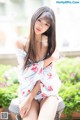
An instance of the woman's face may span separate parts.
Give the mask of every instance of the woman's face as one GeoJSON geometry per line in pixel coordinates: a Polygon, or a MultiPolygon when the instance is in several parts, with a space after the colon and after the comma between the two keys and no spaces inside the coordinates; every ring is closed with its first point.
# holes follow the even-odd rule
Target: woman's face
{"type": "Polygon", "coordinates": [[[40,17],[36,20],[34,27],[34,30],[36,35],[39,35],[45,32],[49,29],[50,25],[48,22],[40,17]]]}

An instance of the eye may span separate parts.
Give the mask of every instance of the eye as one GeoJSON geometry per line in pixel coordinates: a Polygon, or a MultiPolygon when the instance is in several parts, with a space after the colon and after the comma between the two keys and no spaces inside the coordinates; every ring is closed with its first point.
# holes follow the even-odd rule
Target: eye
{"type": "Polygon", "coordinates": [[[48,26],[48,24],[44,24],[47,26],[48,26]]]}
{"type": "Polygon", "coordinates": [[[41,22],[41,20],[39,18],[37,21],[41,22]]]}
{"type": "Polygon", "coordinates": [[[47,23],[44,25],[49,26],[49,24],[47,23]]]}

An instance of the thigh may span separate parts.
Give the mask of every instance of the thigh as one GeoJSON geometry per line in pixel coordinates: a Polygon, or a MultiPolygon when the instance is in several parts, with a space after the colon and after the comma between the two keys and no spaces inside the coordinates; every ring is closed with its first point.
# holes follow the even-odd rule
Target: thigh
{"type": "Polygon", "coordinates": [[[28,114],[25,118],[22,119],[25,120],[37,120],[38,119],[39,109],[40,109],[39,102],[37,100],[33,100],[31,108],[28,114]]]}
{"type": "Polygon", "coordinates": [[[38,120],[54,120],[57,109],[58,104],[58,100],[57,97],[53,96],[49,96],[51,97],[48,97],[41,101],[40,106],[40,111],[39,115],[38,120]]]}

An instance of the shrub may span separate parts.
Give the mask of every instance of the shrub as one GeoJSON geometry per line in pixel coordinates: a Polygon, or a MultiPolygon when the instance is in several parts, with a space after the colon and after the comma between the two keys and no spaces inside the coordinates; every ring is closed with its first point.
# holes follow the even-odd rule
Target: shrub
{"type": "Polygon", "coordinates": [[[1,63],[0,68],[0,107],[8,107],[10,103],[13,98],[17,97],[18,93],[17,94],[18,85],[18,81],[16,69],[12,68],[14,67],[10,65],[2,65],[1,63]]]}
{"type": "Polygon", "coordinates": [[[13,86],[5,87],[0,89],[0,106],[3,107],[9,107],[10,103],[13,98],[17,97],[18,93],[17,92],[18,84],[14,84],[13,86]]]}
{"type": "Polygon", "coordinates": [[[63,58],[56,62],[55,66],[60,79],[61,79],[61,81],[65,84],[66,83],[77,84],[75,83],[80,82],[80,58],[78,57],[76,58],[63,58]]]}
{"type": "Polygon", "coordinates": [[[63,99],[65,104],[65,106],[64,113],[69,116],[71,115],[73,111],[78,112],[80,112],[80,91],[79,93],[80,89],[80,58],[78,57],[76,58],[62,58],[58,61],[57,61],[55,65],[57,73],[58,73],[60,80],[61,78],[62,84],[61,88],[59,94],[63,99]]]}
{"type": "Polygon", "coordinates": [[[66,86],[66,84],[62,84],[62,86],[60,90],[59,95],[63,98],[65,105],[64,113],[68,115],[69,115],[73,114],[71,113],[75,111],[76,112],[80,112],[80,82],[78,83],[74,84],[76,85],[71,85],[69,82],[66,86]]]}

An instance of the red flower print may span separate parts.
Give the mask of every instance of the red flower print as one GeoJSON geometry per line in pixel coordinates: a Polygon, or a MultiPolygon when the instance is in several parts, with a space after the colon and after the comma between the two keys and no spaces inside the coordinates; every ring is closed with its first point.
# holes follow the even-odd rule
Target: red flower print
{"type": "Polygon", "coordinates": [[[28,93],[30,93],[30,90],[28,90],[28,93]]]}
{"type": "Polygon", "coordinates": [[[24,90],[22,93],[23,94],[25,94],[24,90]]]}
{"type": "Polygon", "coordinates": [[[39,74],[42,73],[42,67],[39,72],[39,74]]]}
{"type": "Polygon", "coordinates": [[[35,64],[34,62],[33,66],[37,65],[35,64]]]}
{"type": "Polygon", "coordinates": [[[52,78],[52,73],[47,74],[49,77],[49,79],[52,78]]]}
{"type": "Polygon", "coordinates": [[[46,97],[47,95],[44,93],[42,93],[42,97],[46,97]]]}
{"type": "Polygon", "coordinates": [[[31,70],[35,72],[37,72],[38,68],[37,65],[35,68],[34,66],[31,70]]]}
{"type": "Polygon", "coordinates": [[[52,86],[48,86],[48,90],[50,91],[54,91],[53,90],[52,86]]]}

